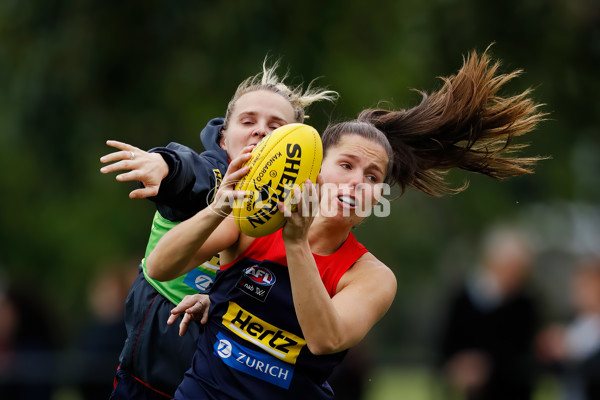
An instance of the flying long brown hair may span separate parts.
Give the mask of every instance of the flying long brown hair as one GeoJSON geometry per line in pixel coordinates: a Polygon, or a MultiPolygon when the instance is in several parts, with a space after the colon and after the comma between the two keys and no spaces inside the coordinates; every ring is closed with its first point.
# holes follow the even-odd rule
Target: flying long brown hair
{"type": "Polygon", "coordinates": [[[499,179],[531,173],[536,162],[547,157],[519,157],[515,154],[528,145],[512,143],[513,139],[533,130],[545,115],[530,97],[530,89],[513,96],[504,97],[498,94],[499,89],[522,72],[518,70],[507,74],[497,74],[500,65],[498,61],[492,62],[486,51],[479,57],[474,50],[463,62],[462,66],[456,75],[440,78],[445,82],[441,89],[430,94],[420,91],[423,97],[420,104],[409,109],[396,111],[380,109],[368,109],[361,112],[357,121],[373,125],[387,137],[394,153],[392,169],[388,173],[388,181],[399,184],[402,190],[411,187],[435,196],[463,191],[467,185],[453,189],[445,179],[446,172],[454,167],[487,175],[499,179]]]}

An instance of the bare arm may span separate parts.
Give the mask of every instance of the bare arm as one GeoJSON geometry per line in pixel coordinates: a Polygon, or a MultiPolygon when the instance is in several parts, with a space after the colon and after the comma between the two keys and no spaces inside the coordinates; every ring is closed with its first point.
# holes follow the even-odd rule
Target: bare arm
{"type": "Polygon", "coordinates": [[[369,253],[360,258],[344,275],[340,281],[337,293],[331,299],[321,280],[319,272],[307,242],[286,245],[292,290],[297,316],[309,348],[315,354],[326,354],[348,349],[363,339],[372,327],[388,311],[396,292],[396,280],[393,272],[369,253]]]}
{"type": "Polygon", "coordinates": [[[191,270],[217,253],[234,245],[238,240],[240,233],[233,219],[227,217],[231,213],[232,199],[244,197],[245,192],[238,192],[233,189],[236,182],[248,172],[248,167],[241,167],[250,157],[251,146],[249,146],[235,159],[231,163],[220,187],[215,196],[214,202],[191,218],[181,223],[169,231],[161,238],[152,252],[148,257],[146,262],[148,275],[153,279],[161,281],[173,279],[191,270]]]}
{"type": "Polygon", "coordinates": [[[397,286],[395,276],[391,270],[369,253],[362,256],[343,276],[338,284],[337,292],[332,299],[323,284],[308,242],[307,235],[308,229],[313,220],[309,217],[300,217],[301,205],[298,212],[288,218],[284,230],[284,240],[292,289],[293,299],[298,319],[308,346],[313,354],[327,354],[344,350],[358,343],[369,331],[372,327],[388,310],[395,296],[397,286]]]}
{"type": "Polygon", "coordinates": [[[235,223],[222,223],[228,219],[222,215],[211,205],[198,213],[193,217],[183,222],[172,229],[161,238],[146,260],[147,272],[150,278],[160,281],[164,281],[174,279],[188,272],[221,251],[233,245],[238,240],[239,232],[235,223]]]}

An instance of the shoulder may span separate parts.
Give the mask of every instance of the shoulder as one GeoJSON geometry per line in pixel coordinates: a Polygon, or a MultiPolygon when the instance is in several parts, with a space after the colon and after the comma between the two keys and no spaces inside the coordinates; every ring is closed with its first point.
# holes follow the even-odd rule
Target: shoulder
{"type": "Polygon", "coordinates": [[[346,272],[341,278],[338,284],[337,290],[338,292],[350,285],[362,285],[378,287],[383,290],[387,290],[395,294],[397,283],[396,277],[393,271],[386,265],[369,252],[367,252],[360,257],[346,272]]]}
{"type": "Polygon", "coordinates": [[[395,281],[395,276],[390,268],[381,261],[375,257],[372,253],[367,252],[361,256],[351,268],[356,271],[385,275],[388,277],[394,277],[395,281]]]}

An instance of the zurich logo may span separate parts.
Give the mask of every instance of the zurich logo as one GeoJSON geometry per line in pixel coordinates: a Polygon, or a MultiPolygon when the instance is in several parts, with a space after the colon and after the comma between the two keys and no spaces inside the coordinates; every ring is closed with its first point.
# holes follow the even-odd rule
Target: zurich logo
{"type": "Polygon", "coordinates": [[[231,344],[228,340],[222,339],[218,342],[217,349],[217,351],[220,357],[223,358],[227,358],[231,356],[232,352],[232,346],[231,344]]]}
{"type": "Polygon", "coordinates": [[[211,276],[205,275],[198,275],[200,276],[196,277],[195,282],[194,282],[197,289],[201,292],[205,292],[213,282],[213,280],[211,276]]]}
{"type": "Polygon", "coordinates": [[[253,266],[249,267],[244,270],[244,275],[251,279],[254,282],[260,285],[266,286],[270,286],[274,284],[276,278],[274,274],[268,269],[263,267],[259,267],[257,264],[253,266]]]}

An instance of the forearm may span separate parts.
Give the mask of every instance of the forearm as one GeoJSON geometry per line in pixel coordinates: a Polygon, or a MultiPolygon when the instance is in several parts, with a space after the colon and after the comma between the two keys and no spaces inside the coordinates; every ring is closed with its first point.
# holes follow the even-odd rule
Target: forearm
{"type": "Polygon", "coordinates": [[[286,252],[292,290],[293,299],[298,319],[308,346],[313,354],[324,354],[336,352],[350,347],[353,343],[349,343],[346,337],[342,319],[327,291],[322,281],[308,242],[304,241],[297,243],[286,243],[286,252]]]}
{"type": "Polygon", "coordinates": [[[169,174],[160,181],[160,188],[157,195],[149,199],[155,202],[160,213],[166,218],[172,221],[182,221],[190,218],[208,205],[217,186],[216,174],[224,174],[227,167],[227,164],[220,164],[202,154],[197,153],[186,147],[175,143],[170,143],[168,147],[151,149],[163,158],[169,167],[169,174]]]}
{"type": "Polygon", "coordinates": [[[164,235],[157,244],[146,260],[147,270],[150,277],[157,280],[162,281],[174,279],[182,275],[195,267],[194,257],[213,231],[218,227],[225,217],[222,213],[216,212],[211,205],[198,213],[193,217],[179,224],[164,235]]]}

